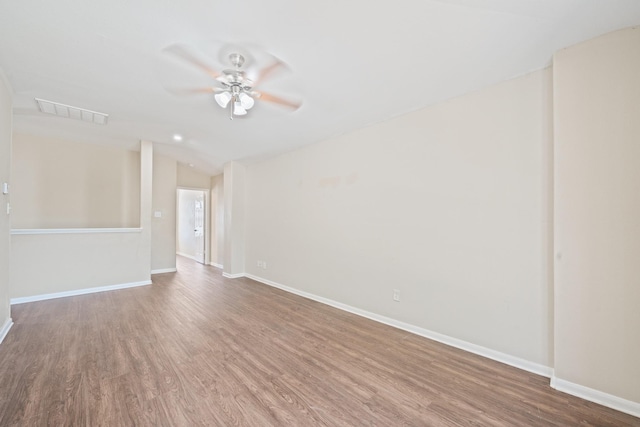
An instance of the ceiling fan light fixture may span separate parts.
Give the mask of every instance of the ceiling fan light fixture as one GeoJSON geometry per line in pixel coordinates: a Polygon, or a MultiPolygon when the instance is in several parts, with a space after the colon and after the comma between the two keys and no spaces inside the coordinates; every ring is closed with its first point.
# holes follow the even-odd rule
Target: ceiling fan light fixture
{"type": "Polygon", "coordinates": [[[235,101],[233,105],[233,114],[239,116],[246,115],[247,113],[246,109],[243,107],[241,102],[239,101],[235,101]]]}
{"type": "Polygon", "coordinates": [[[253,107],[255,102],[253,98],[244,92],[239,94],[238,98],[241,105],[245,110],[249,110],[253,107]]]}
{"type": "Polygon", "coordinates": [[[227,91],[225,91],[214,95],[214,97],[219,106],[223,108],[226,108],[230,101],[231,101],[232,97],[231,93],[227,91]]]}

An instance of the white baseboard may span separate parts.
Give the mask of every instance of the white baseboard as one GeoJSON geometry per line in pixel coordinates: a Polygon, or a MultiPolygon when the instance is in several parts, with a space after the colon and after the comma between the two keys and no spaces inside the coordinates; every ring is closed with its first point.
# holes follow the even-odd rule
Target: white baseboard
{"type": "Polygon", "coordinates": [[[552,376],[550,384],[552,388],[565,393],[605,406],[640,418],[640,403],[631,401],[606,393],[580,385],[552,376]]]}
{"type": "Polygon", "coordinates": [[[166,269],[161,269],[151,270],[151,274],[153,275],[153,274],[172,273],[177,272],[177,269],[175,268],[164,268],[166,269]]]}
{"type": "Polygon", "coordinates": [[[13,322],[11,318],[8,318],[0,330],[0,344],[1,344],[6,336],[13,325],[13,322]]]}
{"type": "Polygon", "coordinates": [[[196,261],[199,262],[199,261],[195,256],[187,254],[180,252],[176,252],[176,256],[177,255],[196,261]]]}
{"type": "Polygon", "coordinates": [[[121,284],[97,287],[54,293],[37,295],[33,296],[25,297],[11,298],[10,303],[13,305],[31,302],[46,300],[65,297],[108,291],[149,285],[153,282],[149,281],[144,281],[121,284]]]}
{"type": "Polygon", "coordinates": [[[224,273],[223,271],[223,277],[232,279],[245,277],[249,277],[250,276],[244,273],[232,274],[224,273]]]}
{"type": "Polygon", "coordinates": [[[551,377],[553,373],[553,369],[549,367],[494,350],[445,335],[416,326],[370,312],[335,301],[280,284],[260,277],[249,274],[245,274],[246,277],[276,288],[337,308],[417,335],[491,359],[532,373],[546,377],[551,377]]]}
{"type": "Polygon", "coordinates": [[[222,269],[224,268],[222,264],[221,264],[210,262],[209,265],[210,265],[217,268],[222,269]]]}

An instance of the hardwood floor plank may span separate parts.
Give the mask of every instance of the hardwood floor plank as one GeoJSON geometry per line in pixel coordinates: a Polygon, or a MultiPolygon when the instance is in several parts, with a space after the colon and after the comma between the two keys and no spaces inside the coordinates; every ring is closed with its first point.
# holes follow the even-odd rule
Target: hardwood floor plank
{"type": "Polygon", "coordinates": [[[224,279],[218,269],[178,258],[178,272],[153,276],[153,286],[141,287],[17,305],[11,308],[15,324],[0,347],[0,426],[64,425],[75,426],[282,426],[640,426],[640,419],[550,389],[547,379],[246,279],[224,279]]]}

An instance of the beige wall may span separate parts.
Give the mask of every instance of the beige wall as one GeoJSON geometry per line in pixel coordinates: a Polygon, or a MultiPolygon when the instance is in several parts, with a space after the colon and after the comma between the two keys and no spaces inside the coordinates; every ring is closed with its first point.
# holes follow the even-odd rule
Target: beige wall
{"type": "MultiPolygon", "coordinates": [[[[246,243],[246,272],[303,291],[545,366],[552,366],[551,284],[547,270],[549,231],[548,157],[551,120],[551,71],[546,69],[434,106],[249,166],[247,170],[246,243]],[[393,289],[400,290],[401,302],[392,301],[393,289]],[[266,260],[268,269],[256,268],[256,260],[266,260]]],[[[225,167],[225,200],[227,196],[227,171],[225,167]]]]}
{"type": "Polygon", "coordinates": [[[149,283],[148,245],[141,231],[133,232],[101,233],[12,235],[11,270],[11,285],[10,294],[11,298],[25,298],[109,286],[149,283]]]}
{"type": "Polygon", "coordinates": [[[0,69],[0,339],[1,341],[3,328],[8,327],[10,320],[9,289],[10,277],[10,230],[11,226],[10,217],[6,210],[7,205],[10,201],[10,194],[6,195],[2,194],[1,187],[3,183],[10,183],[11,157],[12,122],[12,108],[11,91],[9,87],[5,82],[5,78],[2,69],[0,69]]]}
{"type": "Polygon", "coordinates": [[[557,255],[555,274],[555,364],[556,378],[640,403],[640,90],[640,27],[612,33],[558,52],[554,58],[555,150],[555,248],[557,255]]]}
{"type": "Polygon", "coordinates": [[[164,271],[176,269],[176,198],[177,176],[177,163],[174,159],[154,153],[153,172],[152,230],[151,259],[151,271],[164,271]],[[156,211],[160,213],[160,217],[155,216],[156,211]]]}
{"type": "Polygon", "coordinates": [[[12,179],[13,183],[13,229],[51,228],[139,227],[140,174],[139,153],[122,149],[21,134],[15,134],[14,139],[12,179]]]}
{"type": "Polygon", "coordinates": [[[201,189],[210,189],[211,177],[192,168],[187,165],[178,162],[177,169],[177,185],[182,188],[201,189]]]}
{"type": "Polygon", "coordinates": [[[39,298],[45,295],[88,290],[94,288],[150,284],[151,258],[151,224],[153,151],[152,142],[141,141],[139,191],[140,228],[132,230],[123,229],[107,232],[99,230],[74,232],[73,230],[51,230],[45,233],[38,231],[34,234],[19,234],[14,230],[11,241],[10,290],[10,298],[39,298]]]}

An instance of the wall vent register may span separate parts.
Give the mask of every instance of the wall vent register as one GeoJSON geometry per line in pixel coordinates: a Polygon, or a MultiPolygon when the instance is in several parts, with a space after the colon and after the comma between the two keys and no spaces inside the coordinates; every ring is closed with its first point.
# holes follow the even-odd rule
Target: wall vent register
{"type": "Polygon", "coordinates": [[[76,119],[95,124],[106,125],[108,118],[108,114],[85,109],[42,99],[36,98],[35,99],[41,112],[67,118],[76,119]]]}

